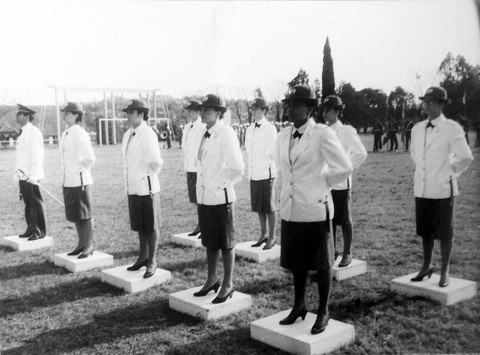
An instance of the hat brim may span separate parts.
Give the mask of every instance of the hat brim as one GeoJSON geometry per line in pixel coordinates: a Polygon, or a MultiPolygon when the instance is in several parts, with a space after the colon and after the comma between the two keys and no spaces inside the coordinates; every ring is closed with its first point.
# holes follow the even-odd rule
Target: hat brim
{"type": "Polygon", "coordinates": [[[212,105],[203,105],[203,104],[199,107],[202,108],[212,108],[220,110],[223,113],[225,113],[227,109],[224,107],[212,105]]]}
{"type": "Polygon", "coordinates": [[[66,109],[62,109],[59,111],[64,112],[70,112],[75,114],[82,113],[84,112],[82,111],[76,110],[66,109]]]}
{"type": "Polygon", "coordinates": [[[450,101],[450,99],[437,98],[433,97],[425,96],[420,97],[418,98],[423,101],[426,100],[431,99],[429,100],[434,100],[446,103],[449,103],[450,101]]]}
{"type": "Polygon", "coordinates": [[[318,100],[316,99],[298,98],[287,98],[282,100],[282,102],[286,103],[295,102],[304,102],[304,103],[316,106],[318,105],[318,100]]]}
{"type": "Polygon", "coordinates": [[[138,108],[128,108],[122,109],[122,113],[123,112],[127,113],[132,111],[145,112],[149,112],[149,108],[140,108],[136,107],[138,108]]]}

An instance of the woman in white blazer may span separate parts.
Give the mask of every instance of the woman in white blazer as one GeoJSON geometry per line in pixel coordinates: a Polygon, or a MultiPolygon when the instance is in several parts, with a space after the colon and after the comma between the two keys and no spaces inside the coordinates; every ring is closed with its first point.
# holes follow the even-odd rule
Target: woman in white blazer
{"type": "Polygon", "coordinates": [[[449,285],[449,267],[454,237],[453,229],[454,223],[454,200],[458,193],[457,179],[466,169],[473,159],[471,151],[466,141],[463,129],[458,123],[445,117],[442,112],[444,106],[449,102],[446,90],[441,87],[430,87],[421,99],[423,108],[429,119],[420,122],[412,128],[411,156],[415,164],[414,187],[417,235],[422,236],[423,246],[423,265],[419,273],[410,280],[416,282],[422,281],[426,276],[430,278],[435,270],[432,266],[432,259],[435,239],[439,239],[442,259],[441,273],[439,283],[439,287],[445,287],[449,285]]]}
{"type": "Polygon", "coordinates": [[[220,288],[217,297],[211,302],[216,303],[224,303],[234,293],[233,280],[235,235],[233,209],[233,203],[236,199],[234,184],[241,180],[244,170],[244,163],[237,136],[231,127],[225,124],[222,119],[226,109],[225,101],[217,95],[209,94],[203,99],[201,113],[202,122],[206,124],[197,155],[197,179],[196,190],[201,233],[202,237],[202,245],[206,247],[208,270],[208,277],[203,287],[193,295],[199,297],[207,295],[212,290],[216,292],[220,288]],[[224,277],[220,287],[220,281],[217,275],[217,263],[221,249],[224,268],[224,277]]]}
{"type": "Polygon", "coordinates": [[[265,115],[268,110],[268,106],[266,102],[263,98],[256,98],[253,102],[251,108],[254,121],[246,130],[245,141],[245,147],[247,155],[248,176],[250,183],[251,209],[258,214],[260,223],[260,237],[251,247],[258,247],[265,243],[264,250],[270,249],[275,245],[276,239],[275,233],[276,227],[276,212],[277,208],[276,199],[274,192],[274,182],[277,175],[275,160],[275,151],[277,132],[274,126],[266,119],[265,115]]]}
{"type": "MultiPolygon", "coordinates": [[[[344,125],[339,118],[344,108],[344,105],[340,97],[335,95],[329,95],[324,100],[321,105],[323,116],[327,125],[335,131],[340,142],[347,155],[352,163],[353,169],[358,169],[367,157],[367,152],[357,133],[356,129],[350,125],[344,125]]],[[[353,222],[351,214],[351,197],[352,177],[351,175],[346,179],[332,188],[331,192],[334,205],[335,215],[333,219],[333,234],[335,249],[335,259],[337,258],[336,241],[336,230],[338,225],[342,227],[343,247],[342,258],[338,265],[340,267],[347,267],[352,261],[351,247],[353,236],[353,222]]]]}
{"type": "Polygon", "coordinates": [[[352,165],[333,130],[322,124],[316,125],[310,116],[318,103],[314,90],[306,85],[296,85],[285,100],[288,110],[289,119],[293,122],[293,126],[284,129],[278,134],[276,154],[278,174],[277,183],[280,199],[281,233],[281,252],[280,265],[292,271],[294,280],[295,295],[293,308],[288,316],[280,321],[281,325],[293,324],[299,316],[304,320],[307,313],[305,302],[305,295],[308,270],[317,270],[319,299],[317,318],[311,330],[312,334],[324,332],[329,320],[328,304],[332,275],[332,267],[334,260],[333,238],[328,233],[329,221],[333,216],[333,206],[330,191],[331,187],[346,179],[352,171],[352,165]]]}
{"type": "Polygon", "coordinates": [[[146,265],[146,270],[143,277],[147,278],[153,276],[157,267],[156,257],[159,237],[159,229],[161,224],[160,211],[160,186],[158,175],[162,167],[163,163],[160,153],[157,136],[151,127],[147,124],[149,110],[144,101],[140,100],[131,100],[127,107],[121,111],[126,112],[131,127],[125,132],[122,143],[122,150],[124,158],[124,168],[126,192],[128,196],[128,203],[131,229],[139,233],[139,255],[136,262],[126,270],[135,271],[146,265]]]}
{"type": "Polygon", "coordinates": [[[78,103],[68,102],[67,106],[62,110],[67,128],[62,134],[60,144],[60,148],[62,155],[62,164],[63,188],[66,216],[67,220],[75,223],[79,240],[76,248],[67,255],[79,255],[79,259],[85,258],[93,254],[94,249],[93,242],[93,221],[91,209],[91,203],[92,195],[91,188],[93,181],[91,173],[91,169],[95,162],[95,158],[89,135],[81,125],[84,113],[82,105],[78,103]]]}

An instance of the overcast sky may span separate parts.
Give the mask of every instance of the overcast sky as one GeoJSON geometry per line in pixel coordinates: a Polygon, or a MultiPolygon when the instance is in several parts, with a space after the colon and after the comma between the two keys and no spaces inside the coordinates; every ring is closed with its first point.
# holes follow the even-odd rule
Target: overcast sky
{"type": "MultiPolygon", "coordinates": [[[[225,95],[246,95],[252,97],[254,88],[261,87],[268,100],[284,92],[288,83],[302,67],[311,77],[321,79],[324,40],[329,36],[334,64],[336,87],[342,81],[350,82],[358,90],[368,87],[383,89],[387,94],[398,85],[418,95],[440,79],[435,74],[442,60],[450,52],[462,55],[473,65],[480,64],[480,35],[478,13],[473,1],[466,0],[426,1],[308,1],[223,2],[111,1],[38,1],[0,0],[0,103],[22,102],[33,105],[54,103],[53,91],[45,86],[101,87],[159,89],[161,93],[178,97],[194,94],[203,94],[220,89],[225,95]]],[[[85,100],[81,93],[69,92],[68,100],[85,100]]],[[[104,96],[100,92],[93,97],[100,100],[104,96]]]]}

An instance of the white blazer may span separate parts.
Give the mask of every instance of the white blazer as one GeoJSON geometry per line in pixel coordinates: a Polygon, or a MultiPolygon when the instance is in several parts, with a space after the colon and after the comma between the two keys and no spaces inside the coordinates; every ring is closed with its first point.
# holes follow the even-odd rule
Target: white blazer
{"type": "Polygon", "coordinates": [[[440,199],[458,195],[457,177],[466,169],[473,159],[471,151],[466,141],[464,132],[461,126],[453,120],[447,119],[442,113],[439,117],[432,121],[434,128],[429,128],[430,132],[426,132],[426,127],[428,119],[420,122],[415,125],[412,130],[411,145],[411,156],[415,164],[414,187],[414,196],[422,198],[440,199]]]}
{"type": "Polygon", "coordinates": [[[15,164],[15,169],[14,180],[28,180],[20,173],[16,173],[19,168],[21,170],[32,179],[37,181],[44,178],[44,172],[43,168],[44,158],[44,149],[43,136],[39,129],[29,122],[27,122],[22,128],[22,132],[16,141],[15,164]]]}
{"type": "Polygon", "coordinates": [[[276,181],[280,197],[280,215],[283,220],[295,222],[313,222],[326,220],[326,204],[328,203],[331,218],[333,218],[333,205],[330,191],[331,187],[346,179],[352,173],[352,165],[333,130],[322,124],[317,125],[311,118],[303,135],[298,143],[289,151],[290,140],[293,130],[292,126],[286,128],[278,133],[276,154],[278,173],[276,181]]]}
{"type": "Polygon", "coordinates": [[[231,127],[225,124],[223,120],[219,120],[215,125],[208,130],[210,134],[210,138],[203,138],[203,134],[207,131],[205,126],[202,134],[203,146],[201,142],[197,158],[197,181],[196,185],[197,203],[205,205],[217,205],[234,202],[236,199],[234,184],[240,181],[243,175],[245,167],[242,154],[237,136],[231,127]]]}
{"type": "MultiPolygon", "coordinates": [[[[359,137],[355,128],[349,125],[344,125],[340,120],[336,120],[338,121],[329,128],[333,129],[336,133],[338,138],[344,150],[347,154],[351,161],[354,170],[359,168],[360,165],[364,162],[367,157],[367,152],[364,146],[359,137]]],[[[340,190],[351,189],[352,185],[352,176],[350,175],[347,179],[332,187],[332,189],[336,190],[340,190]]]]}
{"type": "Polygon", "coordinates": [[[62,179],[64,187],[76,187],[84,185],[89,185],[93,184],[93,179],[91,173],[91,169],[95,162],[95,157],[89,135],[84,128],[77,124],[75,124],[63,131],[60,142],[60,150],[62,154],[62,179]]]}
{"type": "Polygon", "coordinates": [[[184,127],[182,137],[182,143],[181,147],[184,151],[184,168],[186,172],[196,172],[197,170],[196,166],[197,160],[198,149],[206,124],[202,123],[199,116],[198,119],[192,123],[186,124],[184,127]]]}
{"type": "Polygon", "coordinates": [[[248,176],[249,180],[263,180],[277,177],[277,171],[275,161],[275,152],[277,132],[274,126],[264,118],[259,121],[260,127],[256,128],[255,123],[253,123],[246,129],[245,146],[247,154],[248,176]]]}
{"type": "Polygon", "coordinates": [[[129,128],[124,135],[122,143],[122,150],[124,158],[124,169],[126,192],[129,195],[135,195],[144,196],[155,193],[160,192],[160,185],[158,175],[163,165],[163,161],[161,157],[157,136],[152,128],[151,129],[144,120],[136,129],[129,128]],[[130,136],[132,136],[129,145],[128,143],[130,136]]]}

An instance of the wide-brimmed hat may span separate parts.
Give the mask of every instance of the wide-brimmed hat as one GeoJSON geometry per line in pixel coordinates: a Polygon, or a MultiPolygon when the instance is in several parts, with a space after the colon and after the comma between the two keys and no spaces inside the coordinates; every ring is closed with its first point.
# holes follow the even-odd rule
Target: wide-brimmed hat
{"type": "Polygon", "coordinates": [[[144,112],[148,113],[149,111],[149,109],[144,101],[142,100],[140,100],[134,99],[130,101],[126,108],[122,109],[123,112],[128,112],[126,113],[136,110],[134,111],[140,112],[144,112]]]}
{"type": "Polygon", "coordinates": [[[307,85],[301,84],[302,85],[297,85],[293,87],[287,95],[283,102],[287,103],[298,102],[303,102],[307,104],[317,106],[318,102],[315,91],[314,89],[307,85]]]}
{"type": "Polygon", "coordinates": [[[330,95],[326,97],[325,97],[324,101],[320,104],[320,108],[326,108],[330,109],[332,108],[339,109],[343,109],[344,107],[344,105],[340,97],[335,95],[330,95]]]}
{"type": "Polygon", "coordinates": [[[80,113],[84,114],[83,107],[80,103],[70,102],[68,102],[66,107],[62,109],[59,111],[66,112],[70,112],[75,114],[80,113]]]}
{"type": "Polygon", "coordinates": [[[204,98],[202,102],[201,107],[211,107],[219,109],[222,113],[226,113],[226,103],[224,99],[217,95],[213,94],[209,94],[204,97],[204,98]]]}
{"type": "Polygon", "coordinates": [[[424,96],[418,98],[422,100],[436,100],[441,102],[448,103],[450,102],[447,95],[447,91],[442,87],[432,87],[428,88],[424,96]]]}
{"type": "Polygon", "coordinates": [[[36,112],[36,111],[26,106],[19,104],[17,104],[18,109],[17,113],[26,114],[24,115],[33,116],[36,112]]]}
{"type": "Polygon", "coordinates": [[[201,102],[197,100],[190,100],[188,104],[184,106],[184,109],[187,110],[199,111],[201,107],[201,102]]]}
{"type": "Polygon", "coordinates": [[[255,98],[251,105],[252,110],[253,108],[268,109],[269,108],[267,103],[264,98],[258,97],[259,98],[255,98]]]}

